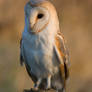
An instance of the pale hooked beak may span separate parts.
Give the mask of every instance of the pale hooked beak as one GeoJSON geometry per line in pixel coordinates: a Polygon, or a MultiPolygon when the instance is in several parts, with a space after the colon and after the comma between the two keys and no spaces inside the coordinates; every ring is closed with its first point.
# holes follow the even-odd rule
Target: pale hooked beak
{"type": "Polygon", "coordinates": [[[34,34],[35,32],[34,28],[35,24],[36,23],[30,22],[30,30],[31,28],[30,32],[34,34]]]}
{"type": "Polygon", "coordinates": [[[34,29],[34,27],[36,23],[36,18],[35,17],[31,17],[29,20],[30,28],[33,29],[34,29]]]}
{"type": "Polygon", "coordinates": [[[36,25],[36,20],[32,19],[30,19],[30,28],[33,29],[34,29],[35,23],[36,25]]]}
{"type": "Polygon", "coordinates": [[[33,29],[35,24],[31,22],[30,23],[30,28],[33,29]]]}

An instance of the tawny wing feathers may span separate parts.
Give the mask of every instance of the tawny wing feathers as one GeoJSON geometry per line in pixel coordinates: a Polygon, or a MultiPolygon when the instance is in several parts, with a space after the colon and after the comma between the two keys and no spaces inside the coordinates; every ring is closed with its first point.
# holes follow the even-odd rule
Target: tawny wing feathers
{"type": "Polygon", "coordinates": [[[69,55],[67,47],[66,48],[65,43],[63,35],[59,32],[58,32],[55,39],[55,51],[60,63],[60,70],[62,74],[62,77],[66,79],[65,80],[69,77],[69,55]]]}

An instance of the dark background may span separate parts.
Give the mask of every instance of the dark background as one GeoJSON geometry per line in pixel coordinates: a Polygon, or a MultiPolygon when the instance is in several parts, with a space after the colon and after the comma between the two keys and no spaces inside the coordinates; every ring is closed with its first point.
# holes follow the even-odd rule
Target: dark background
{"type": "MultiPolygon", "coordinates": [[[[67,84],[67,92],[92,92],[92,0],[51,0],[55,6],[58,12],[60,23],[61,30],[63,33],[67,42],[70,52],[71,61],[70,74],[70,78],[67,84]]],[[[21,33],[24,28],[24,6],[28,0],[0,0],[0,92],[22,92],[23,89],[32,87],[32,82],[26,72],[25,67],[21,67],[19,63],[19,41],[21,37],[21,33]]]]}

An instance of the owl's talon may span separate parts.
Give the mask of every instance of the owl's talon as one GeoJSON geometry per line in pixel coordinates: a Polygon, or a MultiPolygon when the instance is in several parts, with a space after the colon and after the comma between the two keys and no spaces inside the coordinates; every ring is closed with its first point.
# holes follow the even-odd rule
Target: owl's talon
{"type": "Polygon", "coordinates": [[[30,90],[35,92],[39,90],[38,88],[33,88],[30,90]]]}
{"type": "Polygon", "coordinates": [[[50,90],[51,88],[50,84],[49,86],[48,84],[46,87],[46,90],[50,90]]]}
{"type": "Polygon", "coordinates": [[[47,83],[46,90],[49,90],[51,87],[51,75],[49,75],[47,79],[47,83]]]}
{"type": "Polygon", "coordinates": [[[37,91],[38,89],[38,87],[34,87],[33,90],[37,91]]]}
{"type": "Polygon", "coordinates": [[[34,88],[31,88],[36,91],[38,90],[38,88],[37,83],[36,85],[35,83],[34,88]]]}
{"type": "Polygon", "coordinates": [[[48,86],[44,89],[49,90],[52,88],[49,86],[48,86]]]}
{"type": "Polygon", "coordinates": [[[34,88],[33,89],[32,87],[30,92],[39,92],[39,90],[34,88]]]}
{"type": "Polygon", "coordinates": [[[37,83],[34,85],[34,90],[38,90],[39,88],[40,83],[41,84],[42,79],[38,79],[37,83]]]}

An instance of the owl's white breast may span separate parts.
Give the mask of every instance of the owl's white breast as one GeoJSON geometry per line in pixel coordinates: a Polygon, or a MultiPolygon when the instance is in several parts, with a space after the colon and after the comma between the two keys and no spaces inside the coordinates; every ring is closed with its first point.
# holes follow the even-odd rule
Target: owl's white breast
{"type": "Polygon", "coordinates": [[[45,30],[35,35],[34,34],[30,34],[28,31],[24,31],[23,34],[23,44],[26,57],[26,62],[29,64],[33,71],[33,73],[37,74],[35,75],[39,77],[40,75],[40,77],[42,76],[46,77],[48,74],[49,73],[53,73],[51,72],[55,71],[56,67],[54,66],[52,61],[53,57],[53,50],[54,40],[54,36],[52,36],[48,34],[48,30],[45,30]],[[40,74],[43,72],[45,74],[40,74]]]}
{"type": "Polygon", "coordinates": [[[26,31],[23,32],[23,40],[26,44],[24,45],[28,45],[28,47],[34,51],[36,51],[40,50],[45,53],[47,52],[51,52],[51,51],[53,48],[54,40],[54,36],[51,36],[50,33],[49,35],[47,31],[49,30],[43,30],[43,31],[36,34],[31,34],[30,32],[26,31]]]}

